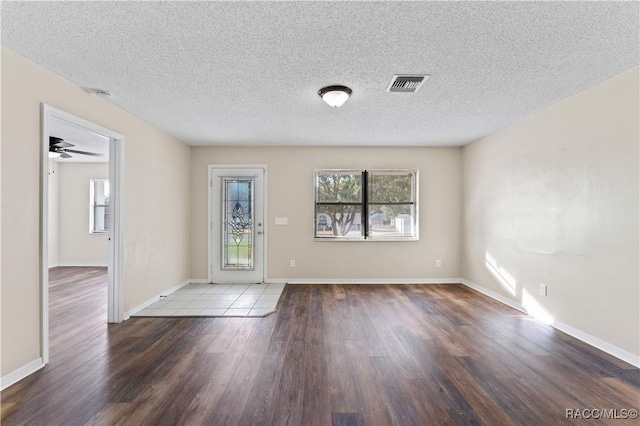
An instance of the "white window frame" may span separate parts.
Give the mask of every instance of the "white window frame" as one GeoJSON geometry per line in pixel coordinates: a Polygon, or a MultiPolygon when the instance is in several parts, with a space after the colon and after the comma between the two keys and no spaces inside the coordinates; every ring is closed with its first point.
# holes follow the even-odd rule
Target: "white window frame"
{"type": "MultiPolygon", "coordinates": [[[[95,192],[96,188],[96,184],[105,182],[109,183],[109,179],[90,179],[90,186],[89,209],[89,233],[101,235],[110,233],[108,229],[102,230],[95,230],[95,220],[96,194],[95,192]]],[[[106,205],[107,209],[110,209],[110,205],[106,205]]]]}
{"type": "MultiPolygon", "coordinates": [[[[313,188],[314,192],[314,206],[313,235],[315,241],[370,241],[374,242],[385,241],[419,241],[419,170],[415,169],[371,169],[367,170],[363,169],[316,169],[314,172],[313,188]],[[323,213],[318,211],[318,205],[323,203],[318,201],[317,197],[318,193],[317,189],[318,175],[321,173],[358,173],[367,172],[371,174],[395,174],[402,173],[413,174],[413,179],[412,198],[411,202],[414,206],[414,234],[407,236],[402,236],[396,235],[388,237],[375,236],[369,235],[363,230],[361,237],[345,236],[318,236],[318,215],[323,213]]],[[[368,215],[369,205],[378,203],[370,203],[365,195],[368,190],[368,183],[363,182],[362,189],[362,202],[361,212],[362,216],[368,215]]],[[[361,220],[361,226],[368,229],[369,225],[368,220],[361,220]]]]}

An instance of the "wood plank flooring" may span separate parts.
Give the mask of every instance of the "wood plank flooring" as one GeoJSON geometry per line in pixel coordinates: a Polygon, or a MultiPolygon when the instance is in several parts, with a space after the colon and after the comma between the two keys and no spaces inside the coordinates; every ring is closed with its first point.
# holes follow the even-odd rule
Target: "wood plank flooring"
{"type": "MultiPolygon", "coordinates": [[[[453,425],[457,424],[526,425],[580,424],[583,420],[566,419],[567,409],[613,409],[619,418],[627,410],[640,408],[640,370],[460,285],[288,285],[284,291],[278,312],[265,318],[135,318],[121,324],[106,326],[106,270],[102,268],[57,268],[51,271],[51,364],[1,393],[2,424],[72,425],[76,424],[179,425],[453,425]]],[[[589,419],[588,424],[638,424],[638,419],[601,419],[589,419]]]]}

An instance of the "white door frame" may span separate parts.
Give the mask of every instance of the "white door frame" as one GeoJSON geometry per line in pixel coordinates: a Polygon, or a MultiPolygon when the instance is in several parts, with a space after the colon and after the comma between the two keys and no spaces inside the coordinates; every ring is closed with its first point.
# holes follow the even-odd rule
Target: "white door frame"
{"type": "Polygon", "coordinates": [[[41,352],[43,364],[47,364],[49,360],[49,294],[48,235],[49,227],[48,208],[49,198],[48,187],[49,159],[48,155],[49,147],[49,123],[52,118],[86,129],[92,132],[109,138],[109,172],[111,196],[110,201],[110,208],[108,282],[108,323],[122,322],[124,318],[124,297],[122,277],[123,253],[123,205],[124,153],[125,137],[121,134],[49,105],[41,103],[41,146],[40,235],[41,331],[41,352]]]}
{"type": "Polygon", "coordinates": [[[208,199],[207,225],[208,231],[208,282],[213,283],[213,265],[212,256],[213,244],[219,243],[213,241],[213,231],[211,222],[212,214],[212,210],[211,188],[214,184],[213,179],[213,172],[217,169],[264,169],[263,182],[263,221],[264,225],[263,230],[263,283],[267,280],[267,245],[268,232],[267,221],[268,181],[267,164],[208,164],[208,182],[207,187],[208,199]]]}

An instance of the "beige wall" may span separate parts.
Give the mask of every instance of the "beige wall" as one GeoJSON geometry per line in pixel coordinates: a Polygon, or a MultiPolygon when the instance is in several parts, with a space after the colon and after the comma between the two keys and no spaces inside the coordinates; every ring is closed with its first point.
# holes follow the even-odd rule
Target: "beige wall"
{"type": "Polygon", "coordinates": [[[208,164],[268,164],[268,198],[267,217],[268,279],[386,279],[458,278],[461,272],[461,148],[288,148],[280,147],[260,148],[192,147],[191,214],[192,229],[191,268],[192,278],[207,278],[208,253],[207,244],[207,182],[208,164]],[[313,173],[316,168],[337,168],[382,169],[405,168],[419,170],[420,238],[419,242],[318,242],[313,239],[314,214],[313,173]],[[288,217],[288,226],[274,226],[274,217],[288,217]],[[296,259],[296,268],[289,268],[290,259],[296,259]],[[442,267],[436,268],[435,259],[442,259],[442,267]]]}
{"type": "Polygon", "coordinates": [[[50,268],[59,265],[59,194],[58,190],[59,186],[59,163],[49,159],[48,190],[48,195],[49,199],[48,212],[49,226],[48,231],[48,263],[50,268]]]}
{"type": "Polygon", "coordinates": [[[463,277],[521,303],[526,292],[539,302],[556,320],[638,355],[640,342],[639,317],[639,138],[638,72],[636,68],[471,144],[464,148],[464,256],[463,277]],[[516,280],[516,293],[513,297],[492,274],[484,261],[487,252],[516,280]],[[548,284],[548,297],[539,296],[539,283],[548,284]]]}
{"type": "Polygon", "coordinates": [[[40,356],[39,276],[40,103],[45,102],[125,135],[124,258],[125,311],[190,277],[207,278],[207,164],[267,163],[268,167],[268,279],[384,279],[465,278],[521,302],[525,290],[542,303],[556,319],[638,355],[639,351],[638,186],[638,70],[633,70],[463,148],[245,148],[189,146],[2,47],[2,154],[0,179],[2,196],[1,237],[1,376],[15,370],[40,356]],[[313,237],[313,170],[317,168],[414,168],[420,170],[420,242],[314,242],[313,237]],[[485,254],[490,253],[516,280],[516,294],[512,297],[486,267],[485,254]],[[538,297],[538,283],[549,284],[549,296],[538,297]],[[288,226],[274,226],[274,217],[288,216],[288,226]],[[296,259],[297,268],[289,268],[289,259],[296,259]],[[442,259],[442,268],[436,268],[435,259],[442,259]]]}
{"type": "Polygon", "coordinates": [[[59,163],[59,263],[63,266],[99,266],[108,264],[108,234],[90,234],[89,226],[90,179],[109,179],[109,163],[59,163]]]}
{"type": "Polygon", "coordinates": [[[124,180],[124,265],[125,311],[189,278],[189,212],[190,148],[181,142],[111,104],[97,98],[65,80],[2,47],[2,135],[1,189],[2,193],[2,231],[1,322],[2,342],[0,375],[5,375],[40,357],[39,210],[40,182],[40,103],[46,103],[123,134],[126,138],[124,180]]]}

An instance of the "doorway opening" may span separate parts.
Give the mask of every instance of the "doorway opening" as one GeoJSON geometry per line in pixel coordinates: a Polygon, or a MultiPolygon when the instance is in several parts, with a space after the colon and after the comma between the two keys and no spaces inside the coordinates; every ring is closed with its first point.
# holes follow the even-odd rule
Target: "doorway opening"
{"type": "MultiPolygon", "coordinates": [[[[76,183],[87,187],[78,190],[79,194],[71,194],[67,187],[67,194],[83,201],[82,207],[72,209],[78,223],[80,217],[88,223],[85,229],[73,237],[76,243],[83,239],[94,245],[94,252],[103,249],[108,253],[89,255],[91,249],[84,247],[79,251],[72,245],[65,246],[71,251],[76,250],[73,255],[65,254],[65,259],[76,257],[71,263],[77,266],[95,266],[107,268],[107,323],[116,323],[124,320],[124,306],[122,282],[123,163],[125,139],[123,135],[43,103],[41,109],[41,244],[40,248],[41,264],[40,278],[41,286],[41,348],[43,363],[47,364],[49,360],[49,266],[54,265],[65,266],[65,260],[61,261],[60,255],[51,240],[59,237],[56,232],[58,228],[60,210],[51,209],[58,212],[58,217],[50,215],[50,209],[58,200],[58,196],[62,189],[59,180],[52,185],[62,166],[71,174],[71,169],[65,162],[73,162],[74,157],[84,158],[82,172],[92,177],[76,183]],[[101,157],[109,161],[99,165],[101,157]],[[91,162],[96,166],[87,166],[91,162]]],[[[69,222],[65,216],[64,220],[75,225],[73,217],[69,222]]]]}

